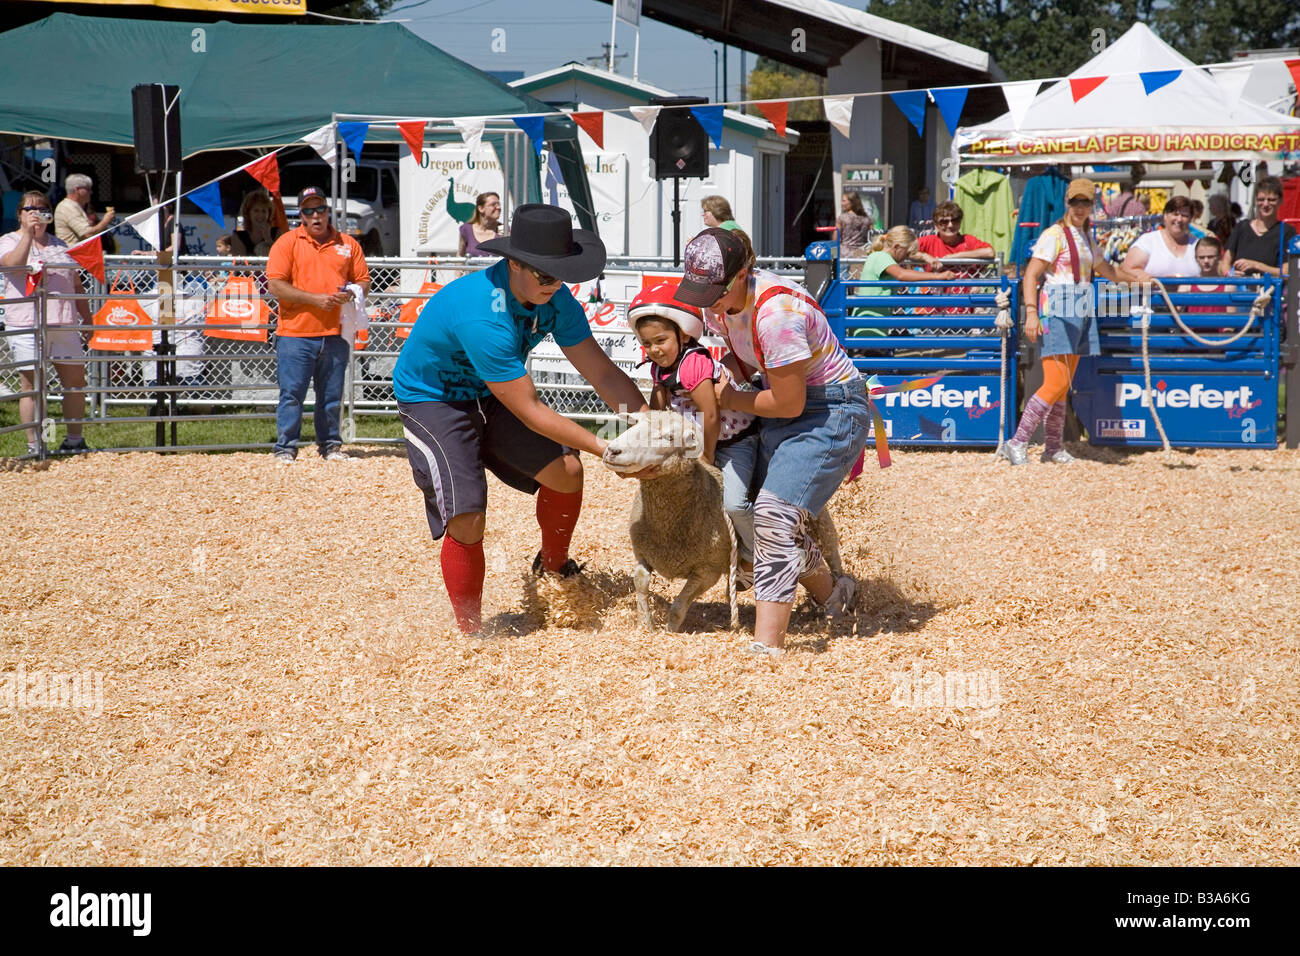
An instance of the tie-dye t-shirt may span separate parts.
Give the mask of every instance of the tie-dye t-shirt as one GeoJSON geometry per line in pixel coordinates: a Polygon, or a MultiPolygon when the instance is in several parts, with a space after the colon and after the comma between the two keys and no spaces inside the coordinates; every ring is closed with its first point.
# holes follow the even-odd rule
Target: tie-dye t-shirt
{"type": "MultiPolygon", "coordinates": [[[[1062,225],[1057,223],[1045,230],[1033,247],[1032,257],[1047,262],[1048,266],[1039,294],[1039,309],[1041,314],[1047,314],[1049,309],[1048,284],[1074,284],[1074,276],[1069,248],[1062,225]]],[[[1102,256],[1101,250],[1090,236],[1085,236],[1079,229],[1070,226],[1079,255],[1079,274],[1081,283],[1091,282],[1094,259],[1102,256]]]]}
{"type": "Polygon", "coordinates": [[[860,375],[836,339],[821,309],[802,297],[810,295],[795,282],[763,270],[751,270],[746,307],[735,315],[704,310],[706,323],[713,332],[724,336],[739,359],[752,368],[761,368],[753,346],[751,317],[756,300],[773,287],[788,290],[767,299],[756,322],[765,365],[772,369],[812,358],[805,381],[811,386],[839,383],[856,380],[860,375]]]}

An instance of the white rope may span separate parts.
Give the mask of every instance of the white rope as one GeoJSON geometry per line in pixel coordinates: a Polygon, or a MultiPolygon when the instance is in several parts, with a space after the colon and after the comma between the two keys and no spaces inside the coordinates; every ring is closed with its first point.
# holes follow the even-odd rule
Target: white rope
{"type": "Polygon", "coordinates": [[[1142,334],[1142,355],[1144,374],[1144,401],[1153,419],[1162,442],[1162,446],[1165,453],[1169,453],[1171,448],[1153,399],[1152,393],[1151,374],[1148,345],[1150,321],[1153,311],[1149,305],[1134,305],[1131,310],[1131,315],[1139,317],[1142,334]]]}
{"type": "Polygon", "coordinates": [[[736,580],[739,566],[738,561],[738,546],[736,533],[731,517],[724,512],[724,519],[728,532],[730,544],[730,559],[728,571],[728,595],[731,629],[736,631],[739,627],[738,616],[738,599],[736,587],[736,580]]]}
{"type": "Polygon", "coordinates": [[[998,441],[994,456],[996,461],[1003,445],[1006,423],[1008,340],[1015,327],[1010,311],[1010,294],[1008,289],[1000,289],[994,299],[999,309],[994,325],[1000,331],[1001,345],[1001,363],[998,441]]]}
{"type": "Polygon", "coordinates": [[[1238,332],[1226,339],[1212,340],[1202,337],[1184,323],[1178,310],[1174,305],[1163,283],[1157,278],[1153,277],[1152,281],[1161,294],[1176,323],[1184,333],[1198,343],[1210,347],[1222,347],[1232,344],[1247,334],[1257,318],[1261,318],[1271,301],[1272,292],[1269,288],[1262,289],[1252,304],[1246,325],[1238,332]]]}
{"type": "MultiPolygon", "coordinates": [[[[1221,347],[1231,344],[1245,335],[1268,307],[1272,297],[1269,289],[1262,290],[1252,304],[1248,320],[1241,330],[1227,339],[1211,340],[1200,336],[1185,324],[1162,282],[1153,277],[1152,281],[1160,292],[1176,323],[1183,332],[1199,344],[1211,347],[1221,347]]],[[[1171,447],[1155,405],[1152,394],[1151,375],[1149,355],[1149,339],[1150,317],[1154,313],[1149,305],[1138,305],[1131,308],[1131,315],[1139,317],[1142,333],[1142,355],[1144,375],[1144,400],[1156,426],[1165,452],[1170,452],[1171,447]]]]}

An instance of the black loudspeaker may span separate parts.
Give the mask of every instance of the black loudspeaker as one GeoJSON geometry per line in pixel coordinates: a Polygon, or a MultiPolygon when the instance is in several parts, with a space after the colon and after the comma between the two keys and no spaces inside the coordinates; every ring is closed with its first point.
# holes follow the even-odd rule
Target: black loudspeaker
{"type": "Polygon", "coordinates": [[[141,84],[132,88],[133,126],[136,172],[180,172],[182,159],[179,98],[180,88],[174,85],[154,84],[141,84]]]}
{"type": "Polygon", "coordinates": [[[650,105],[664,106],[658,115],[650,140],[650,152],[655,164],[654,177],[659,180],[678,178],[707,178],[709,174],[709,140],[708,135],[687,107],[708,104],[707,98],[695,97],[656,97],[649,100],[650,105]]]}

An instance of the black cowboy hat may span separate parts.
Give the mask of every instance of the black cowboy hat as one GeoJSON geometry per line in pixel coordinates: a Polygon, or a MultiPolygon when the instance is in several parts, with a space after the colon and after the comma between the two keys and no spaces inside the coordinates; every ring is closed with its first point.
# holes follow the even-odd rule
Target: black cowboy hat
{"type": "Polygon", "coordinates": [[[568,282],[580,282],[595,278],[603,271],[606,260],[606,250],[598,235],[590,230],[573,229],[570,214],[558,206],[534,203],[521,205],[513,213],[510,235],[478,244],[479,249],[523,262],[542,272],[568,282]]]}

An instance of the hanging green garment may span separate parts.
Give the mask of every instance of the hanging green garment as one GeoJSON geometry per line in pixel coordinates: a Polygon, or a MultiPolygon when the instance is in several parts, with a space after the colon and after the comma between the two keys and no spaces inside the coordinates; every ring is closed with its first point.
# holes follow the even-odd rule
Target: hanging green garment
{"type": "Polygon", "coordinates": [[[1012,191],[1009,179],[1002,174],[982,168],[977,168],[958,179],[954,186],[954,200],[963,211],[963,230],[989,243],[1004,259],[1009,256],[1013,240],[1014,227],[1012,191]]]}

